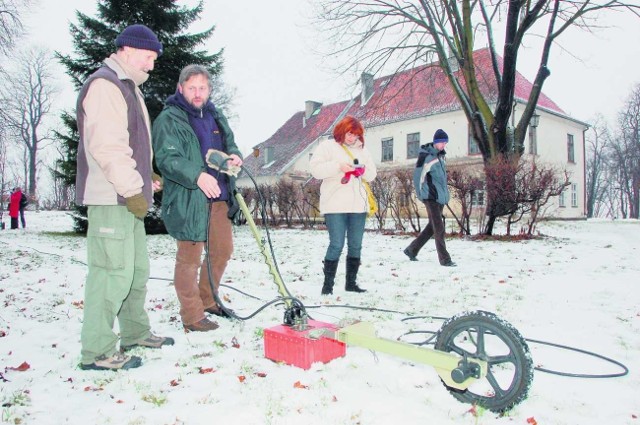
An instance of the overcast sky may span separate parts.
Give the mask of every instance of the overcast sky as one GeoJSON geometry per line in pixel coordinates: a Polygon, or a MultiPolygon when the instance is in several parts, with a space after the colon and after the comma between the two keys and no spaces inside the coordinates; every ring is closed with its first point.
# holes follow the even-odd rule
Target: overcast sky
{"type": "MultiPolygon", "coordinates": [[[[237,1],[221,0],[206,0],[201,21],[192,26],[191,33],[216,24],[216,30],[205,46],[211,52],[224,48],[225,69],[224,80],[236,89],[235,110],[237,117],[232,123],[237,141],[244,154],[248,154],[253,146],[269,138],[292,114],[303,109],[305,100],[315,100],[327,104],[346,99],[354,95],[354,78],[341,77],[331,72],[328,61],[313,52],[319,41],[318,31],[309,24],[311,0],[237,1]]],[[[574,32],[561,39],[566,51],[555,47],[550,61],[551,75],[542,90],[572,117],[588,122],[598,111],[612,120],[633,86],[640,83],[640,20],[628,14],[617,14],[606,22],[599,22],[615,26],[594,33],[574,32]]],[[[78,10],[91,16],[96,16],[97,9],[95,0],[41,0],[27,22],[31,29],[30,42],[64,53],[72,53],[71,37],[68,32],[69,22],[77,23],[74,12],[78,10]]],[[[75,101],[75,93],[60,67],[60,82],[65,90],[57,107],[71,109],[75,101]]],[[[529,79],[533,79],[539,57],[521,53],[519,70],[529,79]]],[[[184,5],[193,5],[195,1],[185,1],[184,5]]]]}

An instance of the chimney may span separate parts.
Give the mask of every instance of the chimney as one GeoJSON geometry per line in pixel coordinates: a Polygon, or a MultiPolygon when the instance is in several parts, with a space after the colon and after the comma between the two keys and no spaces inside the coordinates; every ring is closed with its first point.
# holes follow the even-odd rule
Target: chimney
{"type": "Polygon", "coordinates": [[[313,117],[314,113],[320,109],[322,105],[322,103],[314,101],[308,100],[306,101],[305,102],[305,120],[308,120],[312,115],[313,117]]]}
{"type": "Polygon", "coordinates": [[[455,55],[455,53],[451,47],[445,47],[445,52],[447,55],[447,60],[449,67],[451,70],[451,72],[455,72],[459,71],[460,67],[459,68],[459,63],[455,55]]]}
{"type": "Polygon", "coordinates": [[[367,105],[366,104],[373,94],[374,90],[374,75],[364,72],[363,72],[361,76],[361,106],[367,105]]]}
{"type": "Polygon", "coordinates": [[[447,60],[450,68],[451,70],[451,72],[455,72],[459,71],[460,67],[459,68],[459,63],[455,56],[449,56],[447,60]]]}

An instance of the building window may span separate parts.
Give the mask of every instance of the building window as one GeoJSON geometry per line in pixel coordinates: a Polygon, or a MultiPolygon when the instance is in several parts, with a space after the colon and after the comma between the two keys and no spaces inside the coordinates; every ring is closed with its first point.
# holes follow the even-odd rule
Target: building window
{"type": "Polygon", "coordinates": [[[400,207],[402,208],[406,208],[409,204],[410,200],[410,197],[407,195],[401,195],[397,198],[399,198],[400,207]]]}
{"type": "Polygon", "coordinates": [[[571,134],[567,134],[567,142],[568,162],[571,163],[575,163],[575,157],[574,140],[574,136],[571,134]]]}
{"type": "Polygon", "coordinates": [[[271,163],[274,159],[274,147],[266,147],[265,150],[265,165],[271,163]]]}
{"type": "Polygon", "coordinates": [[[393,138],[384,138],[386,139],[382,139],[382,155],[381,162],[388,162],[393,161],[393,138]]]}
{"type": "Polygon", "coordinates": [[[529,130],[529,153],[532,155],[537,155],[537,128],[539,125],[540,119],[540,115],[534,111],[530,119],[528,128],[529,130]]]}
{"type": "Polygon", "coordinates": [[[417,158],[420,144],[420,133],[411,133],[407,135],[407,159],[417,158]]]}
{"type": "Polygon", "coordinates": [[[564,190],[560,193],[559,198],[559,207],[563,207],[562,208],[566,207],[565,191],[564,190]]]}
{"type": "Polygon", "coordinates": [[[473,155],[480,154],[480,150],[479,145],[477,141],[473,136],[470,125],[468,128],[468,149],[469,155],[473,155]]]}
{"type": "Polygon", "coordinates": [[[578,207],[578,193],[577,184],[573,183],[571,185],[571,206],[574,207],[578,207]]]}
{"type": "Polygon", "coordinates": [[[485,191],[483,190],[476,190],[472,192],[471,199],[471,205],[481,207],[485,206],[485,191]]]}
{"type": "Polygon", "coordinates": [[[529,126],[529,153],[532,155],[537,155],[537,128],[533,126],[529,126]]]}

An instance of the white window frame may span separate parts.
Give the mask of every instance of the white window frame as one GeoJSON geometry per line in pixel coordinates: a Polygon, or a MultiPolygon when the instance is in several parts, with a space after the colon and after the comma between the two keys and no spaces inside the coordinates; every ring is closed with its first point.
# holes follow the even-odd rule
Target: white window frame
{"type": "Polygon", "coordinates": [[[393,137],[387,137],[389,138],[385,138],[381,139],[381,162],[393,162],[393,137]],[[389,154],[390,154],[390,158],[386,158],[384,153],[389,154]],[[389,146],[384,146],[386,145],[391,145],[389,146]]]}
{"type": "Polygon", "coordinates": [[[575,143],[573,134],[567,134],[567,148],[568,162],[571,163],[575,163],[575,143]]]}
{"type": "Polygon", "coordinates": [[[578,207],[578,188],[576,183],[572,183],[571,186],[571,205],[574,209],[578,207]]]}
{"type": "Polygon", "coordinates": [[[469,127],[468,125],[468,154],[471,155],[477,155],[481,154],[481,153],[478,142],[476,140],[473,136],[470,125],[469,127]]]}
{"type": "Polygon", "coordinates": [[[407,136],[407,159],[414,159],[418,157],[418,155],[420,147],[420,133],[418,132],[416,133],[408,133],[407,136]],[[411,152],[410,145],[414,146],[412,145],[415,144],[415,148],[413,154],[414,155],[410,155],[410,150],[411,152]]]}

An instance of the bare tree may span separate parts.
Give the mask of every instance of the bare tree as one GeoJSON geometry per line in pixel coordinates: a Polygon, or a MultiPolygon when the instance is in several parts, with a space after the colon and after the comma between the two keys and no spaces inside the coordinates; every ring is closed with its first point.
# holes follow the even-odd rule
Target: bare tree
{"type": "MultiPolygon", "coordinates": [[[[566,30],[573,27],[589,29],[600,11],[627,11],[640,16],[640,6],[636,1],[602,0],[330,0],[320,0],[318,18],[323,24],[323,32],[329,35],[331,46],[340,46],[332,50],[343,70],[364,68],[372,74],[388,69],[393,63],[396,72],[423,64],[426,57],[445,72],[469,123],[472,134],[478,143],[486,166],[497,156],[517,159],[524,151],[525,135],[545,82],[550,74],[549,56],[552,47],[566,30]],[[542,40],[537,73],[527,102],[519,120],[512,124],[517,63],[525,38],[530,35],[538,37],[542,40]],[[487,81],[483,75],[478,75],[473,51],[480,43],[476,38],[484,39],[490,53],[493,76],[487,81]],[[488,84],[496,88],[487,93],[481,89],[488,84]],[[496,38],[504,39],[504,44],[497,43],[496,38]]],[[[510,213],[515,208],[506,201],[489,198],[488,218],[485,233],[491,234],[496,217],[510,213]]]]}
{"type": "Polygon", "coordinates": [[[298,184],[290,180],[284,179],[280,179],[274,184],[272,189],[275,194],[275,202],[279,219],[284,221],[287,227],[292,227],[294,216],[296,212],[296,207],[301,197],[299,186],[298,184]]]}
{"type": "MultiPolygon", "coordinates": [[[[402,168],[394,171],[393,176],[397,183],[397,202],[400,207],[400,217],[408,219],[409,223],[413,232],[421,232],[418,198],[415,195],[413,184],[413,168],[402,168]]],[[[402,230],[406,230],[403,221],[400,220],[399,225],[402,230]]]]}
{"type": "Polygon", "coordinates": [[[623,217],[639,219],[640,195],[640,85],[637,85],[627,99],[624,107],[618,116],[619,134],[612,143],[614,163],[619,187],[619,200],[623,217]]]}
{"type": "Polygon", "coordinates": [[[461,215],[459,218],[454,216],[460,228],[460,232],[465,235],[471,235],[470,220],[473,210],[473,198],[484,189],[484,183],[480,177],[474,171],[464,167],[454,168],[448,173],[449,185],[452,190],[452,195],[457,199],[460,204],[461,215]]]}
{"type": "Polygon", "coordinates": [[[53,97],[57,92],[54,83],[54,79],[50,71],[52,56],[48,51],[35,48],[18,57],[15,71],[10,72],[5,83],[0,89],[0,96],[3,102],[2,117],[8,132],[12,133],[27,152],[28,173],[27,192],[32,199],[36,199],[37,186],[38,152],[51,140],[47,132],[43,130],[44,120],[51,111],[53,97]]]}
{"type": "MultiPolygon", "coordinates": [[[[48,170],[51,176],[52,183],[51,194],[45,199],[39,199],[40,206],[46,210],[68,210],[72,204],[74,197],[75,190],[74,186],[67,184],[60,170],[60,161],[54,161],[53,167],[47,167],[48,170]]],[[[60,148],[56,148],[59,157],[63,159],[64,155],[60,148]]]]}
{"type": "Polygon", "coordinates": [[[306,211],[307,217],[305,221],[309,227],[313,228],[316,223],[316,219],[320,214],[319,206],[321,181],[314,178],[303,184],[301,188],[302,198],[301,202],[302,204],[301,208],[306,211]]]}
{"type": "Polygon", "coordinates": [[[23,21],[24,13],[28,12],[31,0],[0,0],[0,54],[7,54],[12,50],[16,42],[24,33],[23,21]]]}
{"type": "Polygon", "coordinates": [[[599,216],[599,211],[604,201],[606,192],[608,188],[607,161],[606,152],[608,148],[609,130],[605,122],[603,117],[600,115],[596,117],[591,129],[591,134],[587,137],[586,162],[586,197],[587,217],[591,218],[599,216]]]}
{"type": "Polygon", "coordinates": [[[565,189],[571,185],[569,173],[566,170],[561,172],[556,170],[552,166],[537,163],[535,160],[529,161],[521,160],[518,165],[516,179],[516,192],[518,209],[513,213],[509,215],[507,223],[507,235],[509,235],[511,230],[512,225],[520,221],[523,217],[527,217],[527,226],[522,228],[521,233],[531,236],[538,221],[544,217],[548,204],[552,197],[558,197],[565,189]]]}
{"type": "MultiPolygon", "coordinates": [[[[396,182],[390,177],[390,173],[380,172],[377,177],[377,178],[370,182],[370,187],[378,206],[378,210],[372,218],[375,220],[377,230],[381,231],[385,228],[387,216],[388,216],[392,208],[395,208],[396,182]]],[[[363,189],[360,193],[364,193],[363,189]]]]}
{"type": "Polygon", "coordinates": [[[0,125],[0,223],[4,224],[3,223],[3,215],[5,210],[5,206],[4,202],[5,198],[5,194],[10,194],[10,185],[8,173],[7,144],[6,134],[4,127],[0,125]]]}

